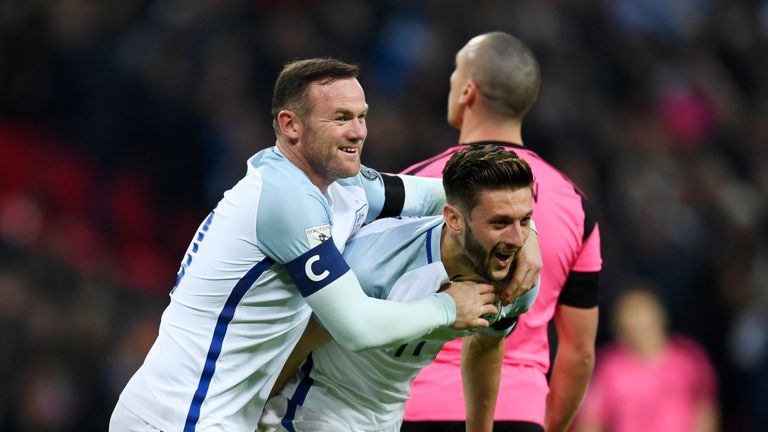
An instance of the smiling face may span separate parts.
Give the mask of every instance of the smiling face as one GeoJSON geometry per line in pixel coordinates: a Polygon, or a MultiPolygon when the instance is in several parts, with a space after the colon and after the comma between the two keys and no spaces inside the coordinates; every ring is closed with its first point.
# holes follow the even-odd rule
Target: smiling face
{"type": "Polygon", "coordinates": [[[532,214],[532,194],[529,187],[513,190],[505,189],[480,191],[477,203],[468,215],[464,217],[465,232],[462,240],[466,259],[477,274],[492,282],[503,281],[507,276],[516,253],[523,245],[530,231],[530,222],[532,214]]]}
{"type": "Polygon", "coordinates": [[[340,79],[328,83],[314,82],[307,88],[308,111],[301,119],[303,130],[299,140],[300,144],[298,148],[310,171],[310,178],[315,177],[321,183],[327,185],[336,180],[357,175],[361,166],[361,154],[364,142],[367,136],[366,117],[368,109],[362,87],[356,79],[340,79]]]}

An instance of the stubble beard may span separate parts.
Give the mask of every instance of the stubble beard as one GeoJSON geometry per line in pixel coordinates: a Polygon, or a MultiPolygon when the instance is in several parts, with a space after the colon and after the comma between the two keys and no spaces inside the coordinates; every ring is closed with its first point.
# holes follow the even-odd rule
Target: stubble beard
{"type": "Polygon", "coordinates": [[[318,133],[311,127],[307,125],[307,133],[306,138],[307,146],[310,150],[306,157],[312,168],[323,178],[330,183],[340,179],[355,176],[359,171],[359,162],[356,172],[349,174],[345,168],[345,163],[341,161],[337,152],[340,151],[337,144],[320,138],[318,133]]]}
{"type": "Polygon", "coordinates": [[[490,261],[491,253],[483,248],[475,239],[468,224],[466,224],[466,229],[464,233],[464,246],[466,259],[476,273],[499,288],[499,284],[505,284],[511,279],[512,271],[512,266],[509,267],[506,274],[500,279],[493,277],[490,268],[490,261]]]}

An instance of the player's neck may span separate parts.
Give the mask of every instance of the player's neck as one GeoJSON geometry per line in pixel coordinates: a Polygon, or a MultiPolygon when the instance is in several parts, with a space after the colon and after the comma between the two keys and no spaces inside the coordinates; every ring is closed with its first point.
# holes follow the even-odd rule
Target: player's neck
{"type": "Polygon", "coordinates": [[[635,344],[632,348],[633,350],[639,357],[647,359],[653,359],[662,356],[667,345],[668,338],[663,332],[660,331],[656,332],[651,332],[643,338],[643,340],[635,344]]]}
{"type": "Polygon", "coordinates": [[[450,234],[446,225],[443,225],[441,236],[440,246],[441,260],[446,271],[450,279],[452,280],[460,276],[469,276],[477,273],[469,264],[464,253],[464,249],[456,237],[450,234]]]}
{"type": "Polygon", "coordinates": [[[314,185],[319,188],[323,195],[327,196],[327,190],[332,182],[325,179],[319,174],[299,151],[297,151],[297,146],[284,143],[278,139],[276,145],[282,154],[292,163],[303,172],[314,185]]]}
{"type": "Polygon", "coordinates": [[[458,142],[462,144],[483,141],[501,141],[523,145],[521,130],[521,122],[518,120],[510,120],[502,121],[480,116],[466,116],[463,120],[458,142]]]}

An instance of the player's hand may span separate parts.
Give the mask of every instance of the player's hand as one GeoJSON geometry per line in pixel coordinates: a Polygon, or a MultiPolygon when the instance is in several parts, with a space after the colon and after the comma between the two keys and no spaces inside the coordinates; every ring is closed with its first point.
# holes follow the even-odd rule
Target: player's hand
{"type": "Polygon", "coordinates": [[[502,290],[500,295],[503,306],[511,303],[520,296],[531,290],[535,285],[541,271],[543,263],[538,241],[538,235],[535,231],[531,230],[525,242],[522,247],[517,253],[515,258],[513,275],[509,285],[502,290]]]}
{"type": "Polygon", "coordinates": [[[466,280],[452,282],[443,292],[449,294],[454,300],[456,304],[456,319],[452,327],[457,330],[463,330],[489,326],[488,321],[481,316],[486,315],[498,315],[498,309],[494,304],[496,301],[496,290],[492,284],[466,280]]]}

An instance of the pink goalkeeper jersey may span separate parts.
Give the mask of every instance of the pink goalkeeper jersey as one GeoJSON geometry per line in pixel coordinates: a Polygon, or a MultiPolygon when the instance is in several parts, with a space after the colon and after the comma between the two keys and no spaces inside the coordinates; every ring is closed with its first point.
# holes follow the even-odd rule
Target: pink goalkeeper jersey
{"type": "Polygon", "coordinates": [[[639,357],[620,345],[615,344],[600,351],[594,377],[577,420],[579,424],[600,426],[604,430],[619,432],[642,432],[649,431],[686,432],[695,430],[696,413],[703,407],[714,407],[716,394],[716,380],[714,371],[705,353],[698,344],[684,337],[672,337],[660,356],[649,359],[639,357]]]}
{"type": "MultiPolygon", "coordinates": [[[[546,375],[549,368],[549,348],[547,329],[558,302],[578,307],[593,307],[596,303],[579,304],[582,300],[572,291],[561,296],[564,285],[596,284],[601,265],[599,229],[583,194],[567,177],[542,159],[534,152],[521,146],[500,142],[482,142],[486,144],[503,145],[528,162],[534,175],[534,191],[533,218],[536,224],[543,261],[540,292],[532,308],[520,316],[516,330],[505,340],[505,354],[495,416],[495,420],[515,420],[543,424],[548,390],[546,375]]],[[[466,419],[460,372],[461,340],[457,339],[446,344],[433,363],[425,368],[415,379],[404,417],[405,421],[462,421],[466,419]]],[[[430,177],[441,177],[443,168],[450,157],[467,146],[459,144],[432,158],[412,166],[402,173],[430,177]]],[[[592,286],[592,301],[596,296],[592,286]]]]}

